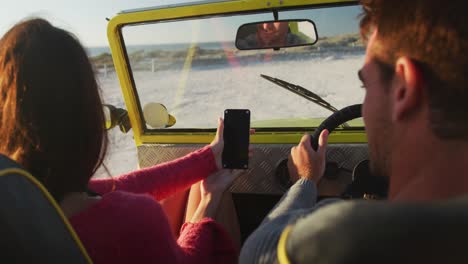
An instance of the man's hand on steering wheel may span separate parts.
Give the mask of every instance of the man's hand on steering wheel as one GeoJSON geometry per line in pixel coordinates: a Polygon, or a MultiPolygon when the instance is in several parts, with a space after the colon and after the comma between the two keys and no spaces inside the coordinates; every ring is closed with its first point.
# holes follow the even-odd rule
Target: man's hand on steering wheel
{"type": "Polygon", "coordinates": [[[288,162],[288,170],[292,182],[296,181],[300,178],[308,179],[314,181],[317,185],[323,176],[325,171],[326,161],[326,150],[329,132],[325,128],[321,133],[318,142],[318,148],[316,152],[312,147],[311,142],[311,136],[308,134],[304,135],[298,145],[292,148],[288,162]]]}

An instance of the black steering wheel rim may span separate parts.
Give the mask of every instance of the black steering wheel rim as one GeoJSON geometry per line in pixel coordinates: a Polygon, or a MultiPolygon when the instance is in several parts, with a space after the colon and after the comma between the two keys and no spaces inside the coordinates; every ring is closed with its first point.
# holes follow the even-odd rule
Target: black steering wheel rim
{"type": "Polygon", "coordinates": [[[341,109],[331,115],[320,124],[320,126],[313,132],[311,140],[312,148],[316,151],[318,147],[318,140],[321,132],[326,128],[330,133],[334,130],[340,125],[356,118],[362,117],[362,104],[356,104],[341,109]]]}
{"type": "MultiPolygon", "coordinates": [[[[353,119],[361,117],[362,116],[361,112],[362,104],[356,104],[344,108],[334,113],[324,120],[315,130],[311,137],[311,142],[312,148],[316,151],[318,147],[318,141],[320,133],[326,128],[330,133],[334,130],[340,125],[344,123],[353,119]]],[[[275,174],[278,181],[281,187],[288,188],[292,185],[289,174],[287,164],[289,159],[285,159],[280,161],[277,165],[275,174]]]]}
{"type": "MultiPolygon", "coordinates": [[[[341,197],[346,199],[351,198],[362,198],[367,196],[371,199],[385,199],[388,194],[388,178],[371,174],[369,167],[369,160],[363,160],[355,168],[353,172],[353,181],[347,188],[341,197]]],[[[356,104],[344,108],[336,112],[323,121],[320,125],[314,132],[312,136],[311,142],[313,150],[317,150],[318,146],[318,139],[321,132],[326,128],[330,133],[340,125],[353,119],[362,117],[362,104],[356,104]]]]}

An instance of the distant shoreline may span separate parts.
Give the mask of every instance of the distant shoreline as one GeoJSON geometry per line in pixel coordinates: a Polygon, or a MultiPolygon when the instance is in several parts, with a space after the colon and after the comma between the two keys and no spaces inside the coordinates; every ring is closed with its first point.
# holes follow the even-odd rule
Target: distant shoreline
{"type": "MultiPolygon", "coordinates": [[[[152,44],[130,45],[128,47],[128,52],[131,53],[138,51],[142,51],[149,52],[157,50],[166,51],[182,51],[187,49],[194,45],[198,46],[203,49],[212,49],[231,48],[235,49],[235,46],[233,42],[202,42],[197,44],[189,43],[182,43],[160,44],[152,44]]],[[[105,53],[110,53],[110,46],[95,46],[93,47],[86,47],[87,52],[89,57],[95,57],[101,55],[105,53]]]]}
{"type": "MultiPolygon", "coordinates": [[[[240,65],[244,65],[256,62],[259,56],[266,53],[270,53],[270,50],[252,50],[242,51],[237,49],[232,42],[208,42],[195,44],[187,43],[178,43],[170,45],[166,44],[152,45],[135,45],[127,47],[128,58],[134,70],[168,70],[180,67],[189,56],[192,60],[192,67],[221,66],[229,65],[234,60],[240,65]]],[[[286,60],[295,59],[299,56],[306,58],[318,58],[330,56],[338,53],[343,55],[364,52],[365,48],[360,38],[359,34],[349,34],[319,39],[316,45],[299,47],[281,50],[270,55],[278,60],[286,60]]],[[[114,67],[112,58],[109,47],[95,47],[91,48],[87,48],[89,56],[93,64],[110,68],[114,67]]]]}

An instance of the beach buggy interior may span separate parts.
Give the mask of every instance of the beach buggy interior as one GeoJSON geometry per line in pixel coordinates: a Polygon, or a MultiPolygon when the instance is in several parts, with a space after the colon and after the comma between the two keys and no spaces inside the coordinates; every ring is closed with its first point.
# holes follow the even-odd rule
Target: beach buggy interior
{"type": "MultiPolygon", "coordinates": [[[[113,62],[104,56],[96,56],[92,58],[95,65],[105,65],[105,75],[115,69],[123,95],[112,99],[108,103],[109,127],[112,133],[131,132],[136,143],[139,166],[145,167],[177,158],[205,145],[214,138],[218,117],[222,117],[225,109],[250,109],[251,125],[257,132],[249,138],[254,151],[246,172],[237,179],[230,188],[243,240],[255,228],[290,185],[286,164],[291,147],[297,144],[305,131],[312,134],[324,127],[333,130],[327,155],[327,169],[325,179],[319,184],[320,197],[339,196],[346,191],[358,171],[365,171],[367,148],[363,122],[360,116],[360,106],[365,95],[356,74],[363,63],[365,49],[359,35],[359,15],[362,9],[354,1],[298,0],[247,0],[243,1],[207,1],[189,4],[123,11],[109,21],[108,31],[113,62]],[[267,31],[281,31],[282,37],[272,35],[267,31]]],[[[175,233],[183,222],[186,209],[190,199],[188,190],[162,202],[175,233]]],[[[371,198],[384,198],[384,191],[377,193],[358,193],[371,198]]]]}

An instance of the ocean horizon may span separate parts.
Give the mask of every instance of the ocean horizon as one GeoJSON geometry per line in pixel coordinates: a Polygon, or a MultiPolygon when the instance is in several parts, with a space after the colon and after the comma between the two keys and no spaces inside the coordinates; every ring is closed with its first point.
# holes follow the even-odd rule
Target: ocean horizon
{"type": "MultiPolygon", "coordinates": [[[[138,51],[150,52],[155,50],[170,51],[179,51],[177,50],[185,51],[193,45],[195,45],[203,49],[212,50],[217,50],[225,48],[235,48],[234,42],[203,42],[201,43],[185,43],[163,44],[137,45],[130,45],[126,48],[128,53],[132,53],[138,51]]],[[[87,52],[89,57],[95,57],[106,53],[110,54],[111,52],[109,46],[96,46],[94,47],[86,47],[87,52]]]]}

